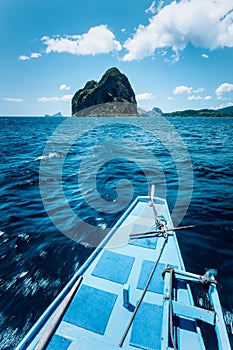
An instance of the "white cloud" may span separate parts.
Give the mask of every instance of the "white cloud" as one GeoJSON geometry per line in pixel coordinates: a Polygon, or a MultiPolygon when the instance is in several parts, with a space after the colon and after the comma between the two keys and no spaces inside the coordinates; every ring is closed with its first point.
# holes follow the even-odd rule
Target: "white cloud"
{"type": "Polygon", "coordinates": [[[70,86],[69,86],[65,84],[61,84],[59,88],[61,90],[65,90],[66,91],[70,90],[70,86]]]}
{"type": "Polygon", "coordinates": [[[233,105],[232,102],[229,102],[225,104],[221,104],[217,106],[212,106],[209,108],[214,109],[219,109],[227,107],[231,106],[230,107],[233,105]]]}
{"type": "Polygon", "coordinates": [[[222,84],[215,90],[216,94],[220,97],[222,94],[231,92],[232,90],[233,92],[233,84],[228,83],[224,83],[222,84]]]}
{"type": "Polygon", "coordinates": [[[61,101],[71,101],[73,97],[74,96],[70,94],[66,94],[68,95],[65,95],[61,97],[61,101]]]}
{"type": "Polygon", "coordinates": [[[64,52],[77,55],[94,55],[104,53],[108,53],[121,50],[121,44],[116,40],[114,35],[112,31],[108,29],[107,25],[98,25],[100,26],[91,27],[87,33],[81,35],[77,35],[62,37],[58,37],[54,38],[46,36],[41,39],[47,47],[46,49],[46,53],[56,52],[58,53],[62,53],[64,52]]]}
{"type": "Polygon", "coordinates": [[[37,58],[41,57],[41,54],[39,53],[32,53],[30,56],[30,58],[37,58]]]}
{"type": "Polygon", "coordinates": [[[30,57],[25,55],[21,55],[20,57],[19,55],[19,60],[26,61],[26,60],[30,60],[30,57]]]}
{"type": "Polygon", "coordinates": [[[176,95],[186,93],[190,94],[192,90],[192,87],[189,87],[181,85],[182,86],[178,86],[173,90],[173,94],[176,95]]]}
{"type": "Polygon", "coordinates": [[[29,60],[33,58],[37,58],[41,57],[41,54],[39,53],[32,53],[30,56],[24,55],[19,56],[19,60],[20,60],[24,61],[29,60]]]}
{"type": "Polygon", "coordinates": [[[56,97],[41,97],[37,99],[38,101],[43,103],[52,102],[57,102],[61,101],[66,102],[70,102],[73,96],[74,95],[65,95],[61,97],[54,96],[56,97]]]}
{"type": "Polygon", "coordinates": [[[191,95],[187,97],[187,100],[191,100],[189,101],[194,100],[200,100],[203,98],[201,96],[191,95]]]}
{"type": "Polygon", "coordinates": [[[202,54],[202,56],[201,54],[202,58],[208,59],[210,57],[206,54],[202,54]]]}
{"type": "Polygon", "coordinates": [[[171,48],[177,56],[180,51],[184,50],[188,44],[212,50],[217,48],[228,47],[233,47],[233,5],[232,0],[182,0],[180,1],[173,1],[168,5],[158,9],[156,14],[150,18],[148,25],[139,25],[133,36],[124,43],[124,48],[128,51],[123,58],[124,61],[129,61],[138,60],[154,54],[157,49],[171,48]]]}
{"type": "Polygon", "coordinates": [[[146,93],[137,94],[136,96],[136,100],[138,101],[149,100],[153,100],[156,96],[155,97],[152,93],[144,92],[146,93]]]}
{"type": "Polygon", "coordinates": [[[10,102],[14,102],[18,103],[19,102],[23,102],[23,99],[19,98],[12,98],[6,97],[8,98],[1,98],[2,100],[10,102]]]}
{"type": "Polygon", "coordinates": [[[211,100],[212,98],[212,96],[208,96],[210,95],[206,96],[205,95],[204,100],[211,100]]]}
{"type": "Polygon", "coordinates": [[[37,99],[38,101],[43,103],[52,102],[58,102],[60,100],[59,97],[41,97],[37,99]]]}
{"type": "Polygon", "coordinates": [[[150,13],[155,14],[156,13],[155,2],[156,1],[153,1],[149,8],[148,7],[145,11],[146,13],[150,13]]]}
{"type": "Polygon", "coordinates": [[[198,88],[198,89],[192,91],[195,93],[200,93],[204,91],[206,89],[202,88],[198,88]]]}

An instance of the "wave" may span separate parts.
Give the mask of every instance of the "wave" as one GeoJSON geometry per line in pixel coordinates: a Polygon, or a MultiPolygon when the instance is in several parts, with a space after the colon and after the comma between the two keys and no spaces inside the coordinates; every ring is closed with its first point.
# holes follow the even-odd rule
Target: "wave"
{"type": "Polygon", "coordinates": [[[229,333],[233,335],[233,310],[231,313],[229,310],[223,309],[223,314],[224,320],[225,322],[229,333]]]}
{"type": "MultiPolygon", "coordinates": [[[[45,307],[54,297],[91,253],[93,244],[104,237],[108,229],[112,227],[121,213],[96,210],[91,205],[99,202],[94,189],[105,202],[108,208],[118,202],[117,184],[124,178],[134,186],[134,196],[148,193],[147,178],[149,183],[156,183],[158,196],[161,186],[160,174],[165,173],[168,200],[170,208],[174,207],[177,194],[179,176],[176,165],[167,148],[152,134],[163,126],[160,119],[134,119],[138,127],[122,124],[120,119],[114,119],[114,124],[100,126],[104,119],[70,119],[71,126],[65,135],[59,134],[56,141],[44,150],[44,146],[59,123],[59,119],[47,120],[39,118],[32,119],[28,118],[8,118],[6,123],[2,123],[0,128],[1,168],[0,189],[2,214],[0,233],[1,310],[0,317],[0,349],[11,350],[40,315],[45,307]],[[45,195],[46,202],[51,204],[51,215],[63,223],[64,230],[68,231],[75,223],[67,217],[57,184],[60,175],[57,171],[59,165],[64,165],[62,169],[62,183],[64,187],[65,199],[82,222],[74,230],[74,237],[77,237],[77,242],[69,240],[54,227],[43,207],[38,180],[48,191],[45,195]],[[132,140],[143,146],[153,154],[161,167],[156,168],[132,140]],[[70,135],[76,130],[83,130],[83,134],[76,143],[70,145],[70,135]],[[113,146],[116,139],[126,139],[124,152],[113,146]],[[84,185],[82,191],[78,177],[80,166],[84,164],[84,185]],[[112,139],[109,148],[96,147],[112,139]],[[94,176],[93,170],[97,169],[96,182],[91,181],[94,176]],[[84,230],[86,221],[93,229],[84,230]],[[40,174],[40,162],[46,164],[40,174]],[[70,146],[68,154],[63,151],[70,146]],[[23,325],[25,318],[28,324],[23,325]],[[146,129],[150,132],[140,132],[146,129]],[[107,159],[107,164],[101,161],[107,159]],[[85,202],[86,197],[90,202],[85,202]]],[[[206,266],[217,268],[219,272],[219,286],[223,286],[221,292],[224,314],[229,333],[233,330],[232,292],[232,278],[231,274],[233,263],[232,252],[233,236],[232,205],[232,134],[233,126],[232,121],[201,119],[172,118],[172,122],[179,132],[189,150],[194,174],[194,186],[192,200],[185,220],[187,224],[193,223],[197,225],[196,230],[179,232],[178,237],[184,261],[188,270],[196,272],[205,270],[206,266]]],[[[184,167],[186,160],[180,150],[178,141],[169,135],[169,146],[177,150],[175,160],[184,167]]],[[[127,191],[123,191],[121,199],[125,203],[128,199],[127,191]]]]}
{"type": "Polygon", "coordinates": [[[46,155],[42,155],[36,158],[35,161],[39,161],[41,160],[55,158],[60,158],[64,157],[64,154],[61,152],[55,151],[54,151],[50,152],[50,153],[46,155]]]}

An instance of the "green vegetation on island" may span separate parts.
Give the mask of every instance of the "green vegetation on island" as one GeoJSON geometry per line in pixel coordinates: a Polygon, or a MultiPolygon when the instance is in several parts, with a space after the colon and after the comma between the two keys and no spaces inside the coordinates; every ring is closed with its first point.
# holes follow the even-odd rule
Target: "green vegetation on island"
{"type": "Polygon", "coordinates": [[[192,109],[181,111],[177,111],[169,113],[163,113],[163,116],[168,117],[226,117],[228,116],[233,117],[233,106],[232,106],[221,109],[213,110],[214,109],[210,109],[192,110],[192,109]]]}
{"type": "Polygon", "coordinates": [[[92,80],[87,82],[83,89],[78,90],[72,98],[72,116],[138,116],[137,105],[135,94],[129,82],[128,78],[117,69],[114,67],[107,70],[99,82],[92,80]]]}
{"type": "Polygon", "coordinates": [[[215,110],[211,109],[207,109],[195,110],[191,109],[180,111],[176,111],[167,113],[163,113],[158,107],[154,107],[153,109],[149,111],[145,111],[142,109],[138,108],[138,110],[140,117],[158,117],[162,116],[167,117],[233,117],[233,106],[229,106],[224,108],[215,110]]]}

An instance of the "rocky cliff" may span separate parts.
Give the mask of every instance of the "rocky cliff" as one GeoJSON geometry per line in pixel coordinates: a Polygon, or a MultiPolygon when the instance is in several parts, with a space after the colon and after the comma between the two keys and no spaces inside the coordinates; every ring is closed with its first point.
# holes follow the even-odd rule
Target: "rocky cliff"
{"type": "Polygon", "coordinates": [[[137,105],[134,92],[127,77],[114,67],[106,71],[105,73],[99,82],[92,80],[87,82],[83,89],[78,90],[72,98],[72,116],[138,116],[137,105]]]}

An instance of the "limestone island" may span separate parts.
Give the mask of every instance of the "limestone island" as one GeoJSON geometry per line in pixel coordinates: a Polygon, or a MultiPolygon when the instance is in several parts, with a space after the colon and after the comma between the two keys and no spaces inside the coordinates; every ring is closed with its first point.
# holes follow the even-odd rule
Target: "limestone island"
{"type": "Polygon", "coordinates": [[[62,113],[60,112],[54,114],[53,115],[45,114],[44,117],[63,117],[62,113]]]}
{"type": "Polygon", "coordinates": [[[98,83],[93,80],[87,82],[83,89],[79,89],[72,98],[72,116],[77,116],[81,117],[86,116],[127,116],[138,117],[137,103],[136,101],[135,94],[129,82],[128,78],[115,67],[114,67],[107,70],[98,83]]]}

